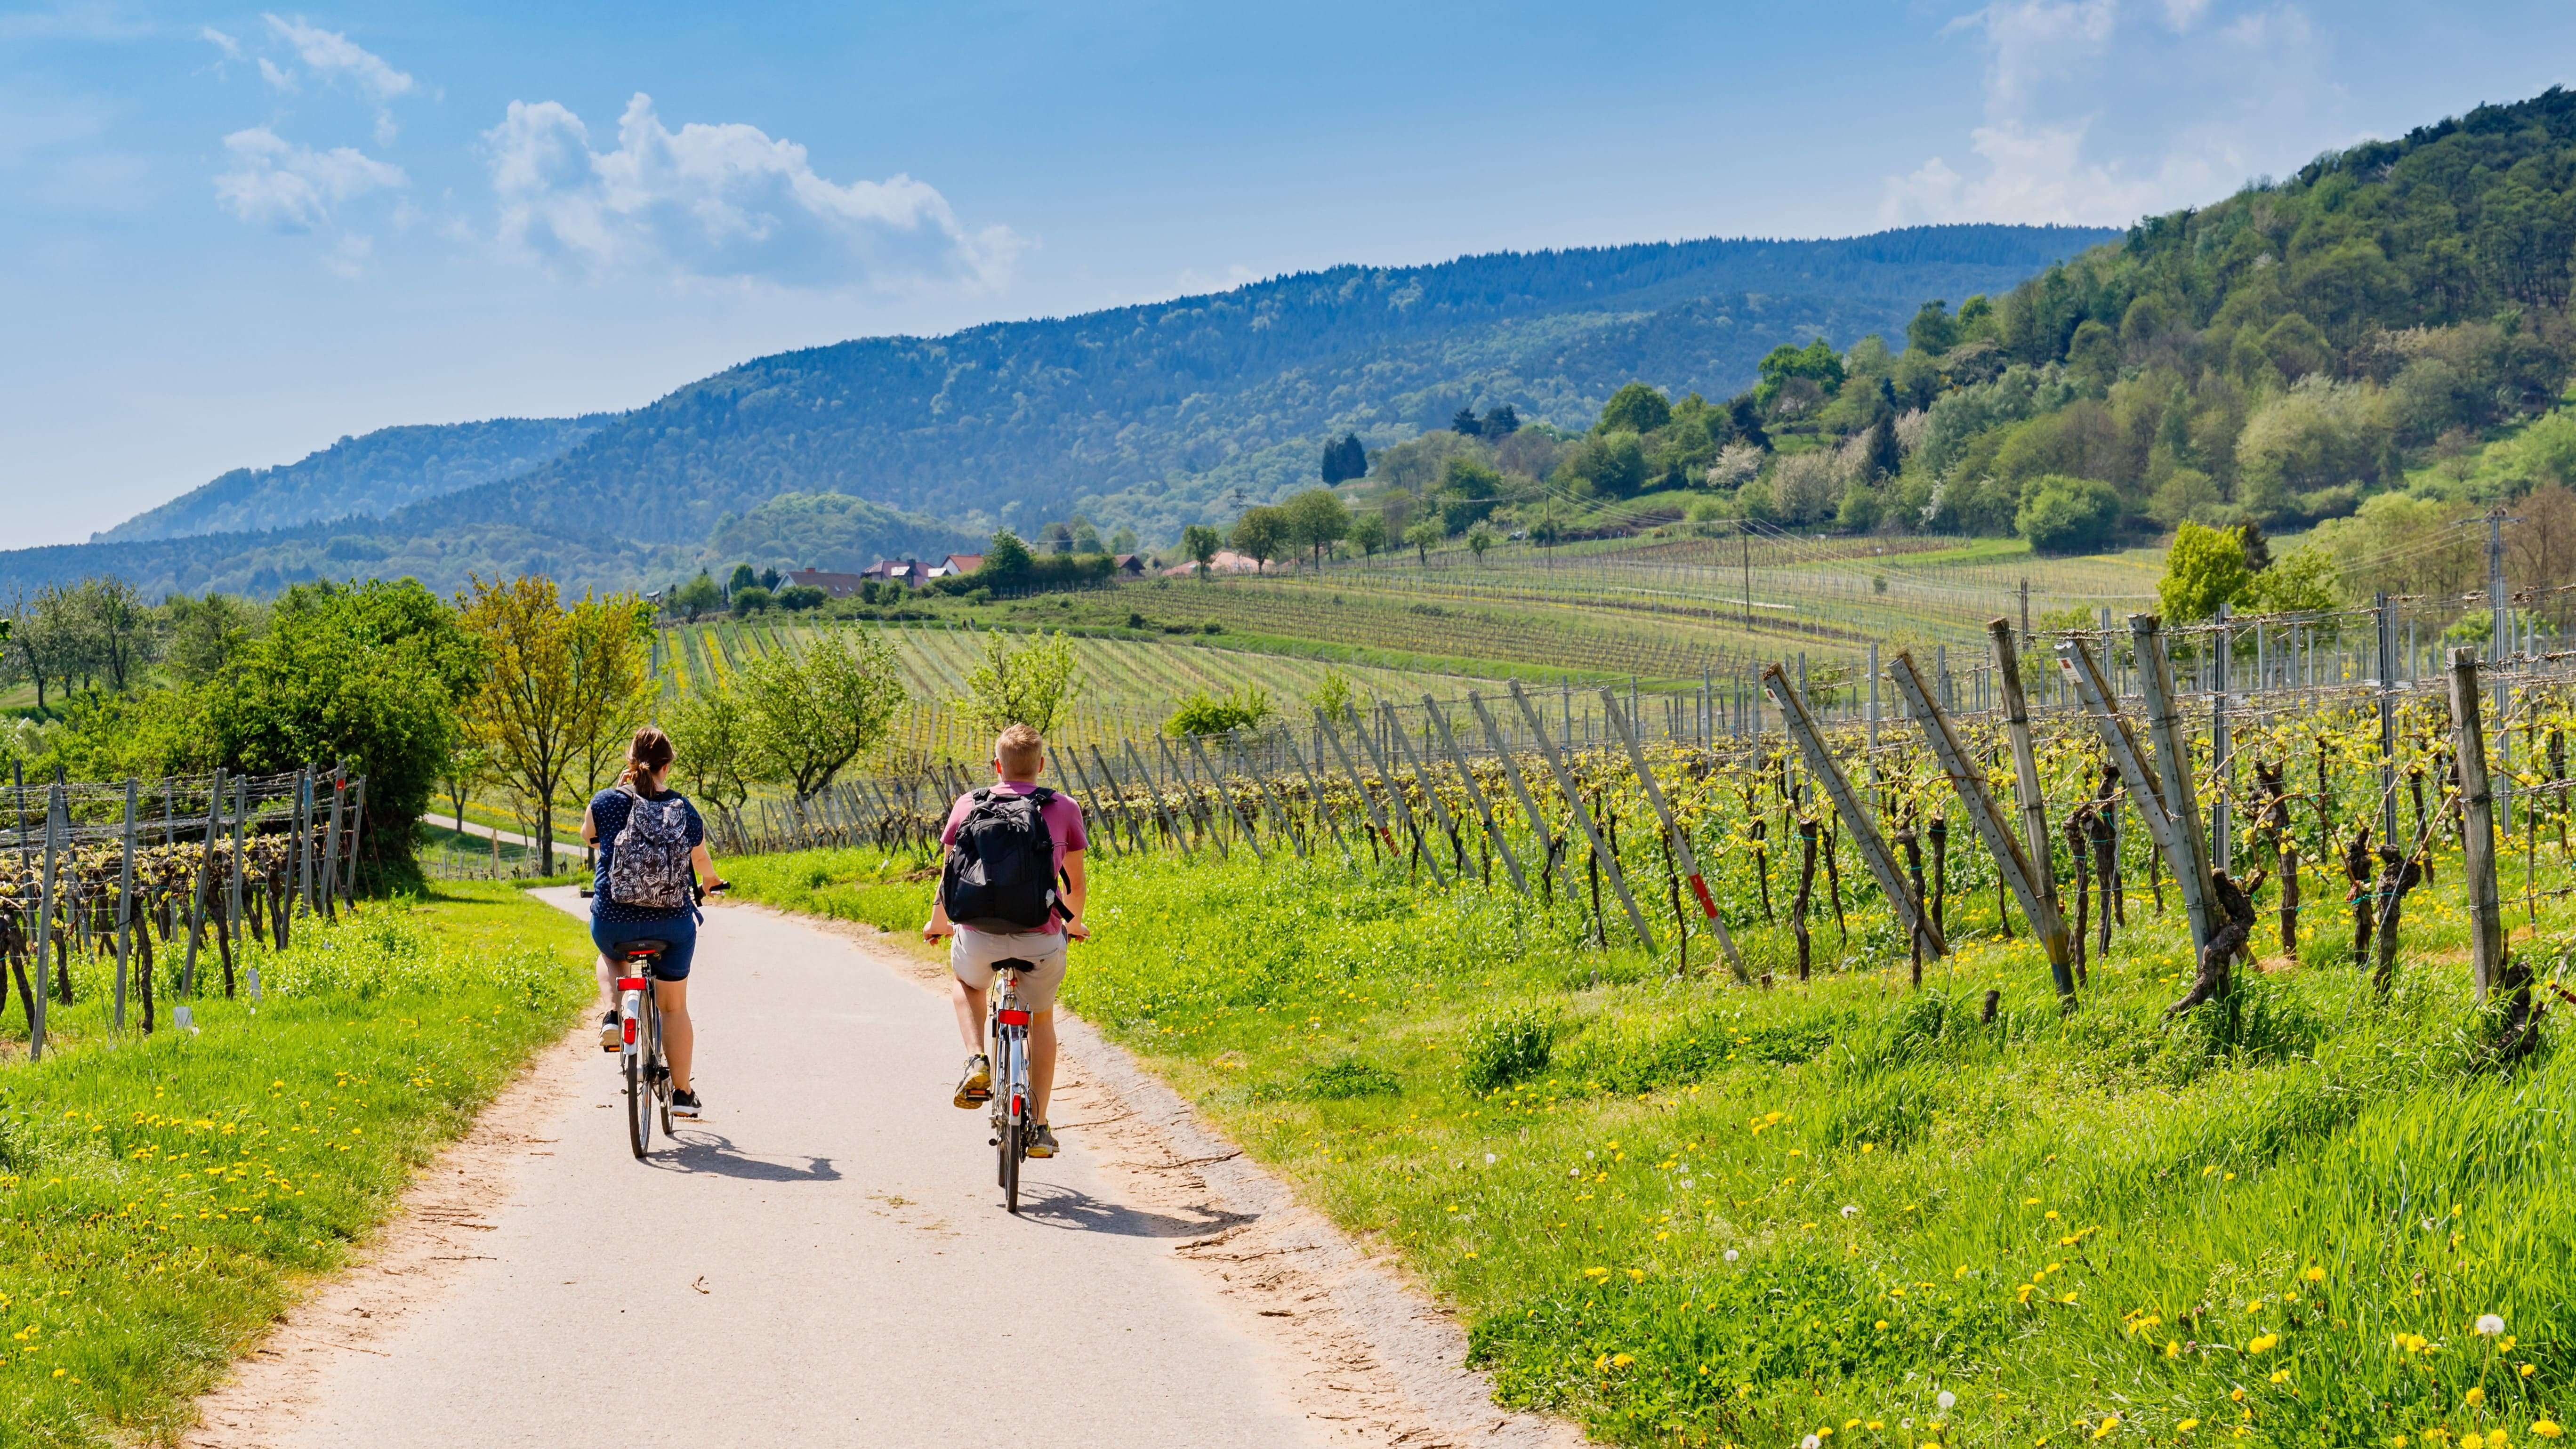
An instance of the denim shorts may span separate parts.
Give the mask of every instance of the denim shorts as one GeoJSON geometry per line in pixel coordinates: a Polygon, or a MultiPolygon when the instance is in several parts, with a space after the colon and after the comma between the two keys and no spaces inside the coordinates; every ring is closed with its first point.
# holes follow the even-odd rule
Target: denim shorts
{"type": "Polygon", "coordinates": [[[667,919],[603,921],[594,914],[590,936],[602,953],[616,959],[617,948],[629,941],[652,939],[669,943],[654,972],[660,980],[684,981],[690,973],[697,936],[697,922],[693,913],[683,913],[667,919]]]}

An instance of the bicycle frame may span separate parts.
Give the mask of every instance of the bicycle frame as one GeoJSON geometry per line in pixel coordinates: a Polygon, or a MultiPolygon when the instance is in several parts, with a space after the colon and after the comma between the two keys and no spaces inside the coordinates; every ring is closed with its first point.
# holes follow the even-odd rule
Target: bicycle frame
{"type": "Polygon", "coordinates": [[[663,1058],[659,1007],[655,991],[657,957],[627,957],[625,964],[641,973],[617,977],[623,1033],[620,1060],[628,1095],[627,1113],[633,1154],[641,1161],[647,1154],[654,1115],[659,1115],[662,1133],[668,1138],[673,1132],[669,1111],[669,1070],[663,1058]]]}

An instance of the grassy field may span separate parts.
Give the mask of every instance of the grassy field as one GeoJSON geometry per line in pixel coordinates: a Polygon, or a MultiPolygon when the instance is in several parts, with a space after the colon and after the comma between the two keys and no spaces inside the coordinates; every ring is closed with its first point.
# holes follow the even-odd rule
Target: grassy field
{"type": "Polygon", "coordinates": [[[195,1001],[195,1032],[164,1028],[150,1037],[112,1029],[103,967],[76,972],[80,1005],[53,1008],[47,1058],[26,1062],[22,1019],[0,1027],[0,1356],[0,1444],[50,1447],[170,1442],[193,1418],[192,1397],[216,1382],[311,1279],[335,1270],[390,1212],[411,1172],[460,1131],[539,1046],[556,1038],[590,990],[581,923],[506,886],[450,885],[418,903],[364,905],[336,926],[310,925],[287,954],[250,953],[263,978],[264,999],[195,1001]]]}
{"type": "MultiPolygon", "coordinates": [[[[1912,991],[1883,912],[1856,912],[1842,968],[1752,991],[1584,942],[1579,915],[1471,886],[1438,896],[1399,879],[1237,860],[1096,862],[1092,925],[1065,995],[1344,1225],[1388,1246],[1465,1315],[1475,1352],[1509,1402],[1555,1409],[1622,1444],[2002,1445],[2200,1443],[2504,1446],[2554,1437],[2576,1385],[2567,1303],[2576,1286],[2576,1125],[2560,1110],[2567,1068],[2546,1052],[2506,1072],[2481,1052],[2494,1024],[2468,1000],[2461,913],[2428,891],[2409,904],[2400,983],[2384,1002],[2345,961],[2339,921],[2317,912],[2299,955],[2247,980],[2230,1010],[2164,1020],[2185,968],[2178,916],[2158,920],[2142,890],[2114,954],[2094,962],[2080,1011],[2061,1019],[2028,936],[2007,942],[1964,896],[1951,928],[1962,949],[1912,991]]],[[[924,891],[907,860],[848,850],[738,862],[728,868],[745,896],[902,929],[917,925],[924,891]]],[[[2533,937],[2546,973],[2572,921],[2544,904],[2533,937]]],[[[1785,957],[1784,927],[1743,929],[1756,969],[1785,957]]]]}

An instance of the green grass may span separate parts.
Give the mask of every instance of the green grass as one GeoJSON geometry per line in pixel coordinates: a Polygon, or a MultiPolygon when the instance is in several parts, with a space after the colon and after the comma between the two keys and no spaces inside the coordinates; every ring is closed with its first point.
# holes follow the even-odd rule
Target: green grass
{"type": "MultiPolygon", "coordinates": [[[[2133,875],[2130,924],[2072,1017],[2060,1019],[2029,937],[2005,943],[1965,897],[1952,925],[1963,949],[1912,992],[1876,905],[1855,912],[1838,969],[1764,990],[1669,977],[1669,961],[1585,947],[1579,916],[1470,886],[1444,896],[1325,865],[1095,860],[1092,945],[1078,949],[1065,997],[1342,1224],[1388,1247],[1461,1314],[1505,1401],[1569,1414],[1611,1443],[1872,1446],[2198,1443],[2383,1445],[2505,1430],[2516,1445],[2571,1408],[2570,1297],[2576,1290],[2576,1138],[2567,1068],[2547,1052],[2505,1073],[2479,1055],[2490,1024],[2467,1000],[2456,861],[2409,904],[2400,987],[2385,1003],[2321,941],[2304,967],[2248,977],[2231,1012],[2162,1020],[2185,965],[2177,919],[2157,920],[2133,875]],[[1989,986],[2004,993],[1994,1022],[1978,1019],[1989,986]],[[2504,1317],[2505,1338],[2475,1333],[2484,1313],[2504,1317]]],[[[926,888],[871,852],[842,850],[729,864],[744,896],[903,929],[918,923],[926,888]]],[[[1746,926],[1756,967],[1783,961],[1785,930],[1746,926]]],[[[2570,922],[2542,914],[2543,972],[2570,922]]]]}
{"type": "Polygon", "coordinates": [[[26,1062],[22,1019],[0,1032],[13,1057],[0,1066],[0,1444],[42,1446],[169,1443],[193,1420],[193,1397],[215,1383],[312,1279],[345,1265],[354,1246],[389,1215],[411,1172],[458,1133],[540,1045],[555,1038],[588,994],[588,948],[579,922],[506,886],[450,885],[415,905],[367,904],[337,926],[307,925],[287,954],[250,952],[263,977],[264,1000],[194,1001],[197,1032],[173,1030],[164,1001],[161,1030],[149,1037],[110,1026],[107,966],[86,962],[75,974],[79,1005],[53,1008],[46,1059],[26,1062]]]}

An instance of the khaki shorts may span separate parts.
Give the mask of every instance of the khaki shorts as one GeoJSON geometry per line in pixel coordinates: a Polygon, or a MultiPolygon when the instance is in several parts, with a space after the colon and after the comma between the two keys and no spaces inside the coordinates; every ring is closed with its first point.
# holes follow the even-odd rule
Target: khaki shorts
{"type": "Polygon", "coordinates": [[[1022,1005],[1033,1011],[1051,1011],[1068,966],[1067,937],[1063,932],[992,933],[959,926],[952,937],[951,964],[953,976],[972,989],[989,990],[996,975],[995,962],[1014,958],[1032,963],[1032,968],[1019,972],[1017,992],[1022,1005]]]}

